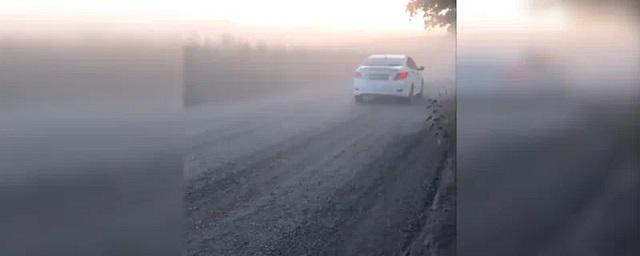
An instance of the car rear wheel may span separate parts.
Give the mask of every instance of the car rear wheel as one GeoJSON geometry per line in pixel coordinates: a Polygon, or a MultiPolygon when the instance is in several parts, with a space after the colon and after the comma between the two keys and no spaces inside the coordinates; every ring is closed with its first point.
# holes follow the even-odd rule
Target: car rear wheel
{"type": "Polygon", "coordinates": [[[420,92],[416,95],[422,97],[424,96],[424,83],[422,80],[420,92]]]}
{"type": "Polygon", "coordinates": [[[412,103],[415,96],[414,95],[414,86],[412,83],[411,88],[409,94],[405,99],[405,102],[409,104],[411,104],[412,103]]]}

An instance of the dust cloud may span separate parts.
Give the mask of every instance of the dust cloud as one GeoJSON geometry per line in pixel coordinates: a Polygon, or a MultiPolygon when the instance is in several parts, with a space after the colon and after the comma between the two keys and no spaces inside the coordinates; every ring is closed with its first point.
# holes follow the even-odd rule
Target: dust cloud
{"type": "Polygon", "coordinates": [[[195,105],[213,102],[230,102],[297,90],[318,90],[343,87],[346,95],[350,89],[353,69],[369,54],[384,52],[409,54],[426,67],[426,79],[439,83],[443,81],[452,89],[454,75],[453,36],[397,35],[389,37],[382,34],[347,31],[322,31],[316,29],[293,31],[284,29],[242,28],[226,22],[192,23],[164,21],[143,22],[123,21],[44,20],[9,19],[0,30],[0,161],[0,202],[5,210],[0,214],[3,244],[0,254],[15,255],[115,254],[120,255],[180,255],[182,212],[185,109],[195,105]]]}
{"type": "Polygon", "coordinates": [[[425,66],[424,77],[429,84],[448,85],[452,91],[455,72],[454,64],[455,37],[445,34],[440,35],[418,34],[393,34],[354,32],[293,30],[286,33],[281,31],[264,32],[270,36],[262,36],[249,33],[246,29],[235,28],[232,33],[223,30],[205,29],[188,35],[183,49],[184,57],[185,105],[191,105],[204,102],[230,100],[303,89],[310,90],[332,87],[350,88],[353,73],[361,61],[371,54],[388,53],[406,54],[413,57],[419,65],[425,66]],[[208,34],[201,31],[216,31],[208,34]]]}

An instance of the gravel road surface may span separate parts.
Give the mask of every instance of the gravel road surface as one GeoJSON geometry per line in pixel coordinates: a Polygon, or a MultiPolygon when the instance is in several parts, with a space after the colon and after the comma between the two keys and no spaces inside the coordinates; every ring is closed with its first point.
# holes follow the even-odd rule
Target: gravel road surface
{"type": "MultiPolygon", "coordinates": [[[[439,109],[432,102],[420,99],[409,105],[389,99],[376,99],[364,104],[355,104],[347,88],[332,88],[324,90],[304,90],[250,100],[200,105],[188,109],[190,150],[185,163],[185,255],[390,255],[422,249],[411,245],[419,235],[424,242],[442,238],[432,250],[451,250],[453,235],[423,237],[424,229],[437,230],[454,219],[453,197],[442,199],[446,193],[438,193],[446,187],[452,193],[451,149],[445,146],[446,141],[434,135],[437,128],[429,129],[426,106],[432,104],[432,109],[439,109]],[[442,187],[443,179],[448,185],[442,187]]],[[[448,224],[449,230],[454,230],[452,222],[448,224]]]]}

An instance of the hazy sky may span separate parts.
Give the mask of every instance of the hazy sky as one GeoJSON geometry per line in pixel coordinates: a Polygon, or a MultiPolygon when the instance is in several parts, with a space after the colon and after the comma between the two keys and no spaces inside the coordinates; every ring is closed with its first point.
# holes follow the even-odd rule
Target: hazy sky
{"type": "MultiPolygon", "coordinates": [[[[0,33],[15,35],[45,35],[54,31],[94,30],[99,32],[139,29],[135,31],[163,30],[182,31],[207,30],[210,34],[212,27],[225,27],[235,33],[275,35],[278,30],[305,38],[309,33],[322,34],[333,31],[352,36],[365,33],[383,35],[412,35],[425,33],[421,17],[411,19],[405,11],[405,6],[408,0],[329,0],[315,1],[293,0],[18,0],[0,0],[0,33]],[[211,26],[203,28],[202,24],[211,26]],[[144,25],[135,28],[136,24],[144,25]]],[[[562,28],[564,24],[562,9],[550,10],[542,14],[529,11],[528,0],[458,0],[458,32],[472,31],[477,32],[487,29],[506,28],[519,30],[540,27],[546,30],[550,28],[562,28]]],[[[427,34],[439,34],[445,31],[436,31],[427,34]]]]}
{"type": "Polygon", "coordinates": [[[131,22],[152,22],[160,20],[177,21],[227,21],[242,25],[277,27],[318,27],[348,29],[423,30],[422,22],[418,19],[410,20],[405,10],[406,0],[334,0],[312,1],[290,0],[176,0],[22,0],[0,0],[0,19],[19,21],[39,20],[68,21],[81,20],[131,22]]]}

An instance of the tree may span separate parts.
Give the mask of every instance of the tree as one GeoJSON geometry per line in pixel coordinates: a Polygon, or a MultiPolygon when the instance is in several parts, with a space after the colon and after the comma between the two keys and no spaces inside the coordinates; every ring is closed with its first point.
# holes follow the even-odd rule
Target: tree
{"type": "Polygon", "coordinates": [[[412,18],[422,12],[424,21],[425,29],[436,28],[441,27],[446,28],[451,32],[455,32],[456,28],[456,0],[409,0],[406,6],[406,10],[412,18]]]}

